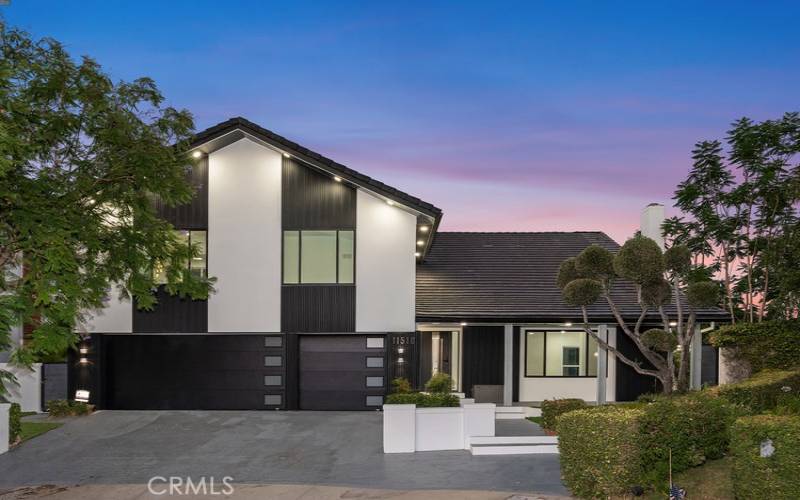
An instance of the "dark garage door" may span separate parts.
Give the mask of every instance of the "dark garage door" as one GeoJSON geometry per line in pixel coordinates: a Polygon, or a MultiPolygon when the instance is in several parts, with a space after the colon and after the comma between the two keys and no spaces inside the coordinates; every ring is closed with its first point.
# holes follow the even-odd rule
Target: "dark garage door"
{"type": "Polygon", "coordinates": [[[307,410],[366,410],[379,408],[386,392],[386,355],[385,340],[384,336],[338,335],[300,336],[300,357],[299,374],[300,408],[307,410]]]}
{"type": "Polygon", "coordinates": [[[282,407],[284,400],[284,371],[283,338],[279,336],[253,335],[106,335],[104,339],[103,350],[104,392],[106,396],[106,409],[266,409],[282,407]]]}

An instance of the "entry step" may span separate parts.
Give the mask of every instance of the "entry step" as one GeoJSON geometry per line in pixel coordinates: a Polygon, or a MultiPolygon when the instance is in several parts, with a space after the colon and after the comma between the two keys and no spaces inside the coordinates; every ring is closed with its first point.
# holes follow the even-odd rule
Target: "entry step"
{"type": "Polygon", "coordinates": [[[474,436],[469,438],[471,445],[518,444],[534,444],[538,445],[543,444],[551,444],[556,445],[558,441],[556,436],[474,436]]]}
{"type": "Polygon", "coordinates": [[[470,438],[470,451],[472,455],[507,455],[530,454],[558,454],[557,437],[553,436],[479,436],[470,438]]]}
{"type": "Polygon", "coordinates": [[[497,406],[495,409],[495,419],[525,419],[525,411],[523,407],[515,407],[497,406]]]}

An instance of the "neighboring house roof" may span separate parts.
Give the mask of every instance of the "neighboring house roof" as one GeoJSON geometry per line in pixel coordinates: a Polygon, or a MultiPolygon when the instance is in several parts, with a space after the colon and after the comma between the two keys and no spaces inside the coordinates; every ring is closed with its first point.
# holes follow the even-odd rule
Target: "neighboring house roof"
{"type": "MultiPolygon", "coordinates": [[[[479,232],[439,232],[424,262],[417,266],[416,289],[416,313],[418,321],[465,321],[469,322],[522,321],[580,321],[581,315],[580,308],[567,305],[562,299],[561,291],[555,283],[561,261],[576,255],[589,245],[597,244],[611,251],[617,251],[620,246],[603,232],[543,232],[521,233],[479,232]]],[[[632,283],[617,281],[611,296],[626,318],[637,318],[641,310],[636,301],[636,292],[632,283]]],[[[614,321],[608,306],[602,299],[588,308],[590,321],[614,321]]],[[[726,316],[723,310],[712,309],[697,312],[699,318],[725,321],[726,316]]]]}

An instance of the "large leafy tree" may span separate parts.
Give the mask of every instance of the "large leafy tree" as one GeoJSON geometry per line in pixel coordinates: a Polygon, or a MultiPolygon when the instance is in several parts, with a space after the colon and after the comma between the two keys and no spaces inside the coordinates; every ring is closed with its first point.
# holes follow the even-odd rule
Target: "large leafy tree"
{"type": "Polygon", "coordinates": [[[686,180],[679,184],[674,196],[675,205],[684,215],[669,219],[664,226],[666,236],[676,243],[689,246],[698,262],[721,276],[725,291],[725,306],[733,320],[760,321],[769,315],[788,318],[796,317],[799,312],[794,260],[800,227],[800,113],[788,113],[778,119],[758,123],[745,118],[736,121],[728,133],[724,148],[720,141],[705,141],[697,144],[693,153],[694,164],[686,180]]]}
{"type": "Polygon", "coordinates": [[[561,265],[557,280],[565,302],[581,308],[585,331],[603,347],[616,355],[618,359],[641,374],[651,376],[659,380],[665,393],[689,389],[689,363],[678,363],[675,354],[676,350],[687,354],[696,330],[697,309],[714,306],[718,302],[719,285],[709,279],[708,275],[698,271],[691,261],[691,252],[687,246],[676,245],[665,252],[651,239],[638,235],[627,241],[616,254],[596,245],[589,246],[576,257],[565,260],[561,265]],[[599,301],[605,302],[623,334],[630,338],[653,368],[648,368],[611,346],[592,329],[587,307],[599,301]],[[628,286],[634,286],[640,313],[634,322],[625,318],[614,297],[614,289],[628,286]],[[644,329],[644,325],[653,321],[654,316],[662,327],[644,329]]]}
{"type": "MultiPolygon", "coordinates": [[[[158,218],[152,202],[155,196],[172,205],[188,202],[193,194],[186,175],[191,163],[186,152],[194,127],[190,113],[167,106],[153,81],[144,77],[131,82],[114,82],[91,57],[74,60],[59,43],[51,39],[34,40],[26,33],[0,23],[0,350],[14,349],[12,359],[25,366],[38,356],[59,353],[74,345],[87,312],[100,307],[109,296],[135,297],[140,308],[152,308],[155,302],[152,266],[167,264],[167,291],[197,299],[207,297],[213,280],[192,276],[186,263],[198,251],[177,239],[170,224],[158,218]],[[10,331],[23,323],[33,330],[22,349],[11,345],[10,331]]],[[[0,395],[13,376],[0,372],[0,395]]]]}

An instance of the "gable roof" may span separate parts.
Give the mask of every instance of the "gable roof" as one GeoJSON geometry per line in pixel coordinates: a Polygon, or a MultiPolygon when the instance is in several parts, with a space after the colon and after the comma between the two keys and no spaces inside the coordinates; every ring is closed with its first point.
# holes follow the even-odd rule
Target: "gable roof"
{"type": "MultiPolygon", "coordinates": [[[[416,312],[418,321],[489,322],[496,321],[537,322],[581,321],[581,308],[568,305],[562,300],[561,291],[555,283],[560,263],[580,253],[587,246],[595,244],[614,252],[621,247],[603,232],[541,232],[519,233],[479,232],[439,232],[425,261],[417,266],[416,289],[416,312]]],[[[633,283],[618,280],[611,295],[625,318],[637,318],[640,312],[633,283]]],[[[590,321],[614,321],[608,305],[600,301],[588,307],[590,321]]],[[[722,309],[698,310],[698,317],[723,321],[726,316],[722,309]]]]}
{"type": "Polygon", "coordinates": [[[437,220],[441,217],[442,211],[434,205],[354,170],[241,117],[234,117],[211,127],[196,134],[190,148],[199,149],[207,153],[225,146],[242,138],[246,133],[296,158],[309,165],[332,173],[353,184],[369,190],[437,220]]]}

